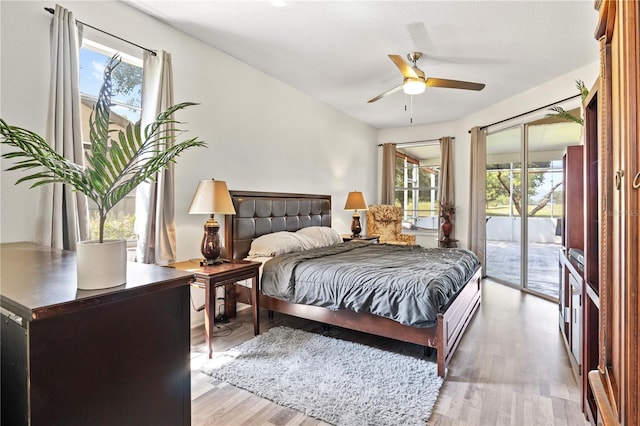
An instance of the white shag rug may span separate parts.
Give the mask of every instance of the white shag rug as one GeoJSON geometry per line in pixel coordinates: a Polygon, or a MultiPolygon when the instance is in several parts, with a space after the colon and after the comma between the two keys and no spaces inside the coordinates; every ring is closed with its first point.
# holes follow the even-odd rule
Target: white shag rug
{"type": "Polygon", "coordinates": [[[431,413],[443,381],[437,374],[437,365],[432,361],[386,351],[368,346],[287,327],[276,327],[226,352],[214,354],[214,358],[204,365],[202,372],[262,397],[335,425],[424,425],[431,413]]]}

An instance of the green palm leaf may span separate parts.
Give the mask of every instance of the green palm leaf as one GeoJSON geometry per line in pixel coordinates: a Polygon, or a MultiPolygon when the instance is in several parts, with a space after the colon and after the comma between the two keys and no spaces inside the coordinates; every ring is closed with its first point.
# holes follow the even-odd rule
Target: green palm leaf
{"type": "MultiPolygon", "coordinates": [[[[547,116],[556,116],[566,121],[577,123],[584,126],[584,120],[580,117],[575,116],[566,111],[563,107],[555,106],[548,109],[555,114],[547,114],[547,116]]],[[[580,94],[582,102],[588,97],[589,91],[582,80],[575,80],[576,86],[580,94]]]]}
{"type": "Polygon", "coordinates": [[[588,97],[589,91],[582,80],[576,80],[576,87],[580,93],[582,101],[584,102],[587,97],[588,97]]]}
{"type": "Polygon", "coordinates": [[[571,114],[565,110],[561,107],[556,106],[554,107],[548,108],[552,111],[556,113],[554,114],[547,114],[550,115],[554,115],[564,120],[577,123],[581,125],[583,125],[583,119],[579,117],[577,117],[571,114]]]}
{"type": "Polygon", "coordinates": [[[69,185],[95,202],[98,208],[100,221],[99,232],[101,243],[103,240],[105,219],[107,214],[113,207],[142,182],[155,180],[157,173],[170,164],[184,151],[193,147],[203,147],[207,145],[194,137],[178,143],[174,142],[182,130],[169,128],[170,125],[182,124],[173,118],[175,112],[196,104],[189,102],[180,103],[166,109],[142,131],[140,124],[130,125],[124,130],[115,131],[110,128],[112,85],[111,78],[113,71],[120,63],[120,55],[115,55],[107,64],[104,73],[104,81],[99,94],[97,102],[91,115],[89,137],[92,149],[86,155],[86,168],[76,164],[55,152],[45,140],[32,131],[9,125],[0,118],[0,132],[1,142],[17,149],[2,155],[3,158],[18,160],[8,170],[38,170],[21,178],[15,184],[31,180],[31,188],[51,183],[61,183],[69,185]]]}

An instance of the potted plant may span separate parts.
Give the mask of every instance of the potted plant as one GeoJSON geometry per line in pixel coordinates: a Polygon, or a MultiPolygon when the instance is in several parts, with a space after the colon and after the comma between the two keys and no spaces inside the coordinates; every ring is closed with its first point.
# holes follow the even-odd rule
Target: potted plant
{"type": "Polygon", "coordinates": [[[451,221],[451,216],[455,215],[455,205],[451,202],[439,202],[440,217],[442,218],[441,231],[442,229],[442,241],[449,241],[453,225],[451,221]]]}
{"type": "Polygon", "coordinates": [[[31,131],[10,125],[0,118],[0,134],[1,142],[17,149],[2,155],[5,159],[17,159],[15,164],[6,170],[26,170],[35,172],[17,180],[16,184],[32,180],[32,188],[51,183],[63,183],[84,194],[97,205],[99,220],[99,240],[82,242],[77,246],[78,289],[97,289],[117,286],[126,283],[126,241],[113,242],[104,239],[104,227],[107,214],[114,206],[141,183],[153,180],[157,172],[166,167],[188,148],[206,146],[195,137],[174,144],[177,135],[163,128],[166,123],[179,123],[172,118],[175,112],[195,104],[188,102],[177,104],[160,113],[154,121],[142,129],[140,123],[129,124],[125,131],[110,129],[112,86],[112,72],[120,63],[120,57],[116,53],[105,66],[103,83],[95,106],[91,114],[89,137],[91,148],[86,157],[86,168],[72,162],[56,152],[42,137],[31,131]],[[112,272],[114,277],[105,277],[112,272]]]}
{"type": "MultiPolygon", "coordinates": [[[[559,106],[555,106],[548,109],[556,114],[546,114],[549,116],[556,116],[566,121],[577,123],[583,126],[584,124],[584,119],[580,117],[577,117],[571,114],[563,108],[559,106]]],[[[576,86],[581,96],[582,103],[588,97],[589,91],[582,80],[575,80],[576,86]]]]}

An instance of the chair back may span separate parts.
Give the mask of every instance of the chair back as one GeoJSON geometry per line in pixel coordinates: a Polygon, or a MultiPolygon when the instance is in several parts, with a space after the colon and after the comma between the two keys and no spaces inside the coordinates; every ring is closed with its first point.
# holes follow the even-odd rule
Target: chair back
{"type": "Polygon", "coordinates": [[[379,235],[381,243],[398,240],[398,236],[402,231],[402,210],[399,206],[385,205],[369,205],[367,212],[367,234],[372,235],[379,235]]]}

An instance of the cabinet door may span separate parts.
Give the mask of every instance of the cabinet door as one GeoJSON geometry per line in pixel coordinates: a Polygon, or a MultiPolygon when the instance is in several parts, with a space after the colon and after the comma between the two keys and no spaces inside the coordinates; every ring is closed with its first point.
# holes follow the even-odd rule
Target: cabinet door
{"type": "Polygon", "coordinates": [[[580,282],[571,274],[569,278],[571,293],[571,351],[579,367],[581,364],[581,354],[582,332],[581,334],[582,326],[582,287],[580,282]]]}
{"type": "Polygon", "coordinates": [[[569,302],[568,268],[563,264],[567,261],[564,253],[560,253],[561,258],[559,274],[560,274],[559,308],[559,326],[569,342],[569,325],[570,321],[569,302]]]}
{"type": "Polygon", "coordinates": [[[120,425],[190,425],[190,378],[189,286],[183,286],[162,290],[154,290],[144,294],[30,323],[29,349],[30,363],[30,409],[32,426],[62,424],[66,426],[75,425],[109,426],[120,425]]]}
{"type": "Polygon", "coordinates": [[[640,2],[605,0],[596,3],[599,9],[599,19],[596,35],[601,47],[600,102],[601,135],[603,142],[599,155],[599,163],[602,193],[599,200],[600,240],[600,356],[598,370],[588,374],[595,393],[599,412],[604,424],[640,425],[640,356],[638,349],[640,344],[639,297],[640,249],[638,235],[640,227],[640,121],[637,116],[640,109],[640,75],[638,47],[640,43],[640,2]]]}

